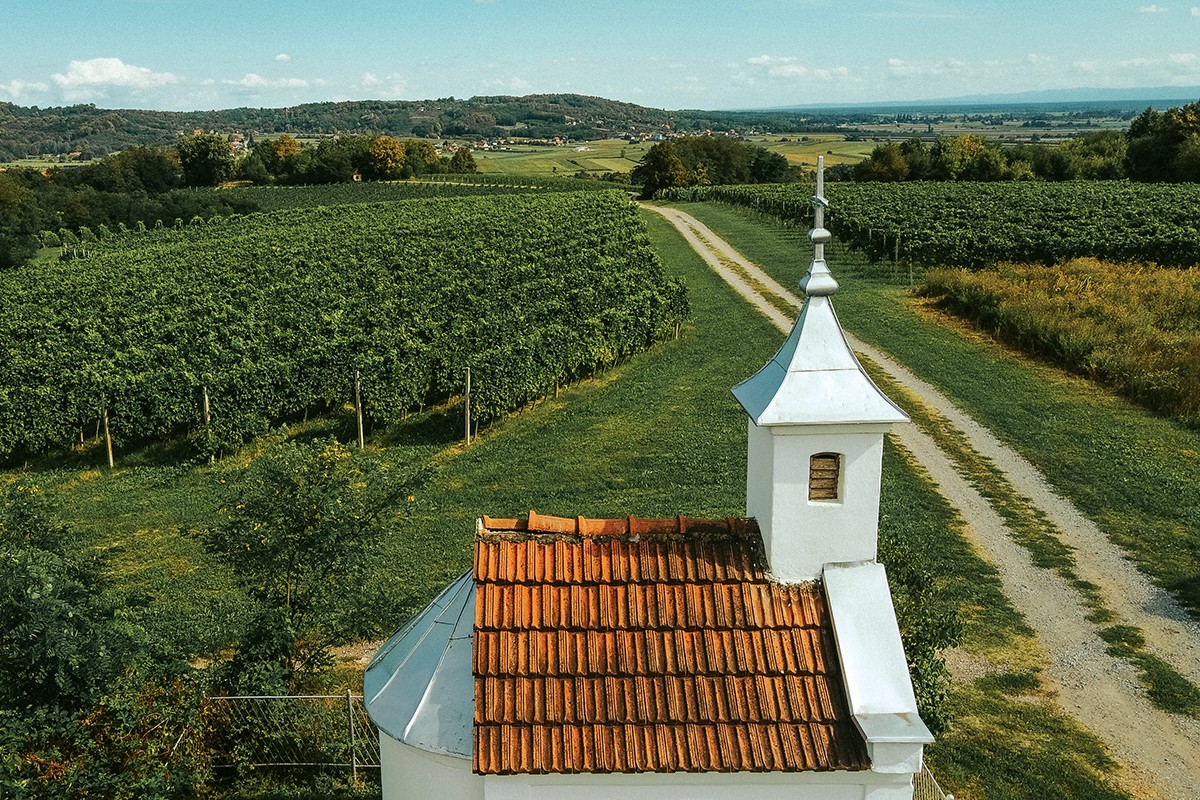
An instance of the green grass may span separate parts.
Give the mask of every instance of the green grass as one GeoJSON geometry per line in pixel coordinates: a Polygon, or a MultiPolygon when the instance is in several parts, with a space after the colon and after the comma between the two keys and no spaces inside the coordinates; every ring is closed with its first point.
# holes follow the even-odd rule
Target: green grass
{"type": "MultiPolygon", "coordinates": [[[[843,287],[836,300],[838,312],[848,330],[897,357],[917,375],[929,381],[1035,464],[1057,490],[1064,494],[1130,554],[1139,567],[1200,619],[1200,431],[1130,404],[1086,381],[1017,356],[994,343],[959,326],[931,324],[929,311],[912,299],[905,288],[866,273],[873,269],[860,256],[835,245],[828,252],[832,270],[843,287]]],[[[785,285],[794,286],[808,265],[803,229],[767,226],[751,212],[708,204],[683,205],[785,285]]]]}

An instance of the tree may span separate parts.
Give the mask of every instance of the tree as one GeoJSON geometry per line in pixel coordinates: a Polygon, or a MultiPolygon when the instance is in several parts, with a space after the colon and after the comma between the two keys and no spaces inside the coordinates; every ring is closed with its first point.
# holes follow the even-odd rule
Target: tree
{"type": "Polygon", "coordinates": [[[368,148],[371,177],[384,180],[397,179],[403,177],[406,160],[405,155],[405,147],[399,140],[386,136],[379,136],[371,140],[368,148]]]}
{"type": "Polygon", "coordinates": [[[228,144],[224,137],[214,134],[197,134],[180,140],[177,150],[186,185],[195,187],[215,186],[230,179],[233,174],[234,160],[228,144]]]}
{"type": "Polygon", "coordinates": [[[998,146],[975,134],[963,134],[956,137],[939,137],[932,150],[932,178],[944,180],[995,181],[1006,178],[1007,163],[998,146]]]}
{"type": "Polygon", "coordinates": [[[908,167],[908,180],[924,180],[931,177],[932,163],[930,149],[923,140],[916,138],[911,138],[900,144],[900,153],[904,158],[908,167]]]}
{"type": "Polygon", "coordinates": [[[5,173],[0,173],[0,270],[10,268],[23,263],[32,257],[37,248],[37,234],[40,228],[43,215],[34,193],[5,173]]]}
{"type": "Polygon", "coordinates": [[[308,443],[286,440],[270,448],[226,484],[230,496],[220,524],[207,536],[207,547],[228,563],[260,609],[240,643],[231,670],[242,688],[260,691],[294,688],[296,679],[329,663],[327,648],[362,634],[369,623],[364,612],[363,589],[384,530],[384,515],[395,513],[398,500],[413,491],[420,477],[363,455],[329,438],[308,443]]]}
{"type": "Polygon", "coordinates": [[[237,165],[237,175],[241,180],[245,180],[258,185],[270,183],[270,174],[263,160],[262,154],[258,150],[254,150],[245,156],[237,165]]]}
{"type": "Polygon", "coordinates": [[[348,182],[354,179],[355,174],[369,173],[371,169],[369,150],[370,140],[360,136],[339,136],[323,140],[312,153],[311,160],[303,172],[304,180],[313,183],[333,183],[348,182]]]}
{"type": "Polygon", "coordinates": [[[1200,102],[1169,109],[1162,114],[1149,107],[1132,122],[1127,137],[1126,170],[1130,178],[1142,181],[1171,181],[1194,180],[1191,137],[1200,135],[1200,102]]]}
{"type": "Polygon", "coordinates": [[[909,174],[909,166],[899,144],[892,142],[887,142],[874,148],[869,158],[861,162],[855,166],[854,175],[856,181],[875,181],[892,182],[905,180],[909,174]]]}
{"type": "Polygon", "coordinates": [[[1059,148],[1067,164],[1067,170],[1071,178],[1095,180],[1112,180],[1124,177],[1124,168],[1128,143],[1126,137],[1117,131],[1102,131],[1064,142],[1059,148]]]}
{"type": "Polygon", "coordinates": [[[432,143],[421,139],[407,139],[403,142],[405,153],[405,177],[411,177],[440,171],[440,157],[432,143]]]}
{"type": "Polygon", "coordinates": [[[196,721],[197,696],[187,696],[190,671],[181,658],[170,659],[150,641],[126,599],[112,596],[102,559],[75,532],[54,522],[43,489],[26,479],[0,489],[0,675],[0,784],[21,798],[194,796],[198,753],[181,752],[178,759],[166,760],[196,721]]]}
{"type": "Polygon", "coordinates": [[[675,143],[671,141],[665,141],[654,145],[646,153],[636,167],[632,170],[631,177],[634,183],[640,183],[642,187],[641,198],[646,199],[652,198],[660,189],[687,185],[689,176],[675,143]]]}
{"type": "Polygon", "coordinates": [[[452,156],[449,163],[449,170],[454,173],[465,174],[472,174],[478,172],[478,168],[473,156],[472,148],[466,147],[460,147],[452,156]]]}

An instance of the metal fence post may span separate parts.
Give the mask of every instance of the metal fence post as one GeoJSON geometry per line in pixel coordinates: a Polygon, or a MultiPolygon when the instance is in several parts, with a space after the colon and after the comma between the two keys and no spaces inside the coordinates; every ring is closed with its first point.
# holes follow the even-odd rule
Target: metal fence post
{"type": "Polygon", "coordinates": [[[348,726],[350,750],[350,761],[352,769],[352,776],[353,784],[357,786],[357,765],[355,741],[353,700],[351,691],[348,687],[346,693],[348,720],[348,726]]]}

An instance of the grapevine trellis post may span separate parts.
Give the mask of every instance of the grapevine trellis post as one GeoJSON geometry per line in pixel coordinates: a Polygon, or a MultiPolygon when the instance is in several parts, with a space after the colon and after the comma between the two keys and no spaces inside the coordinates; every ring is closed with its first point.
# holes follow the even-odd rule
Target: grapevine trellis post
{"type": "Polygon", "coordinates": [[[464,432],[465,444],[469,445],[471,442],[471,421],[470,417],[471,397],[471,372],[470,367],[466,367],[465,388],[464,415],[464,432]]]}
{"type": "Polygon", "coordinates": [[[357,427],[358,445],[360,450],[365,448],[363,416],[361,397],[361,380],[360,371],[356,369],[354,386],[357,427]]]}
{"type": "Polygon", "coordinates": [[[106,398],[102,396],[101,401],[102,406],[101,421],[106,444],[107,462],[109,469],[114,469],[114,461],[112,443],[109,426],[109,419],[106,398]]]}
{"type": "MultiPolygon", "coordinates": [[[[210,400],[207,386],[202,386],[202,412],[203,422],[211,441],[211,423],[210,400]]],[[[215,463],[215,454],[211,453],[209,458],[210,464],[215,463]]]]}

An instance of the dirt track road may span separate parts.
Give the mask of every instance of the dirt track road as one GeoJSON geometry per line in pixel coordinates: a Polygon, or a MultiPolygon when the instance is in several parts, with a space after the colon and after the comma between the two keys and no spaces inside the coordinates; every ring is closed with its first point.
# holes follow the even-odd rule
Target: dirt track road
{"type": "MultiPolygon", "coordinates": [[[[1200,722],[1159,710],[1147,700],[1131,664],[1109,655],[1076,590],[1055,573],[1036,567],[1026,550],[1014,542],[1001,516],[963,476],[934,440],[913,424],[895,427],[893,436],[929,474],[941,492],[967,522],[969,537],[982,554],[998,568],[1006,595],[1029,622],[1048,651],[1051,664],[1048,673],[1064,709],[1100,737],[1126,768],[1123,784],[1138,797],[1157,796],[1171,800],[1196,800],[1200,795],[1200,722]]],[[[1200,684],[1200,627],[1163,591],[1150,583],[1105,535],[1070,503],[1052,489],[1038,470],[936,390],[879,350],[848,336],[851,346],[939,413],[964,435],[970,446],[1004,472],[1016,491],[1029,498],[1051,520],[1073,551],[1079,576],[1098,585],[1120,623],[1137,626],[1145,633],[1148,649],[1200,684]]],[[[676,209],[644,206],[669,220],[713,270],[784,332],[790,330],[795,316],[783,313],[764,296],[764,292],[782,299],[798,312],[802,300],[741,255],[697,219],[676,209]]]]}

